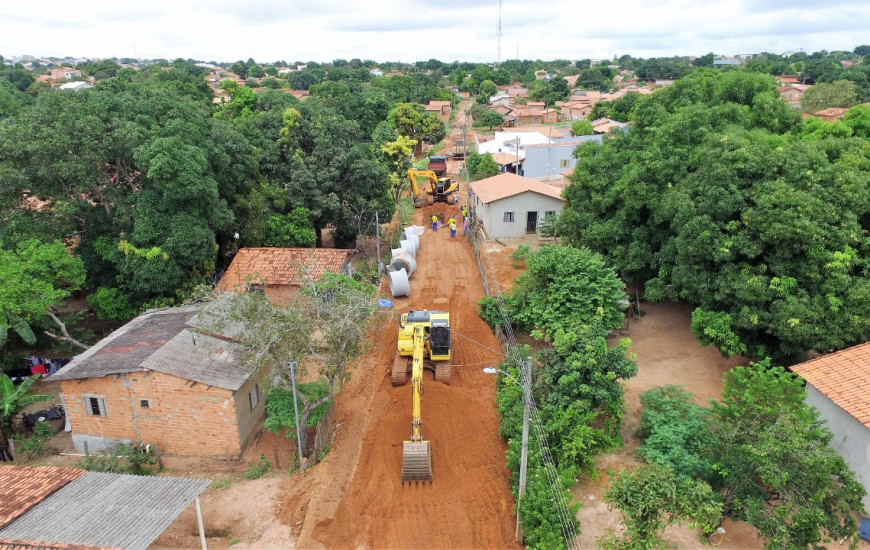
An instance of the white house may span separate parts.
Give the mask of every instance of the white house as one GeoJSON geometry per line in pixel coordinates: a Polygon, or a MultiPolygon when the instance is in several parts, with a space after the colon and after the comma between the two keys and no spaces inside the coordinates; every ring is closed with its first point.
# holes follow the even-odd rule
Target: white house
{"type": "Polygon", "coordinates": [[[870,376],[870,341],[832,354],[824,355],[791,367],[792,371],[806,380],[806,402],[817,409],[834,436],[830,444],[841,455],[868,493],[863,500],[864,508],[870,510],[870,392],[867,387],[870,376]]]}
{"type": "Polygon", "coordinates": [[[525,145],[522,175],[530,178],[542,180],[562,179],[562,172],[575,168],[577,160],[573,155],[576,148],[581,144],[589,141],[602,143],[603,135],[591,135],[587,136],[573,136],[566,138],[554,139],[547,143],[525,145]]]}
{"type": "Polygon", "coordinates": [[[493,238],[509,238],[522,237],[529,233],[535,233],[546,215],[559,215],[562,211],[564,200],[561,196],[561,189],[541,182],[507,172],[470,184],[470,202],[475,218],[481,222],[487,235],[493,238]]]}
{"type": "Polygon", "coordinates": [[[487,153],[493,154],[501,152],[513,155],[517,154],[517,146],[519,146],[519,158],[524,158],[524,148],[526,145],[539,144],[546,144],[551,139],[541,133],[536,131],[496,131],[493,139],[485,142],[477,141],[477,150],[480,155],[484,155],[487,153]]]}

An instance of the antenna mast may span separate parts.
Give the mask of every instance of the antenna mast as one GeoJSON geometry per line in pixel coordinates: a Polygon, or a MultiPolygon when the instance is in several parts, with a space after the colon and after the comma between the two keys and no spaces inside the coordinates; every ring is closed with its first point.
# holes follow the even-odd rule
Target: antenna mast
{"type": "Polygon", "coordinates": [[[502,16],[502,0],[499,0],[499,16],[497,29],[498,39],[498,49],[497,62],[496,67],[500,64],[501,49],[502,27],[501,14],[502,16]]]}

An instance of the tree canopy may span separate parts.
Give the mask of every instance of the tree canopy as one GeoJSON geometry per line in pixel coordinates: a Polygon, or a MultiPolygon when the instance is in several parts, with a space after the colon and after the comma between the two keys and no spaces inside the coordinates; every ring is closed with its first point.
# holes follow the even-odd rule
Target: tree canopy
{"type": "MultiPolygon", "coordinates": [[[[560,220],[560,235],[605,255],[625,281],[645,284],[647,299],[685,301],[710,314],[700,315],[692,328],[728,353],[786,357],[813,349],[841,348],[868,338],[870,330],[863,314],[870,290],[861,274],[867,260],[865,199],[870,181],[865,168],[870,160],[870,143],[863,139],[832,136],[821,139],[803,135],[800,116],[775,96],[772,77],[739,71],[723,72],[701,70],[652,95],[640,99],[631,111],[632,127],[605,143],[580,146],[577,166],[565,191],[566,207],[560,220]]],[[[852,124],[862,126],[857,111],[852,124]]]]}

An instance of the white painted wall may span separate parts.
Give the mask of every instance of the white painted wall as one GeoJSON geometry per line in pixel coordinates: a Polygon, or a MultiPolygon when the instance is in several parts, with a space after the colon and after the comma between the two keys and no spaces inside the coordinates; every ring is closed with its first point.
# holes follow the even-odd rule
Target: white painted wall
{"type": "Polygon", "coordinates": [[[486,204],[482,203],[479,198],[475,198],[475,207],[477,215],[482,222],[487,235],[492,238],[509,238],[522,237],[526,235],[527,212],[534,211],[538,213],[538,226],[543,220],[547,211],[552,211],[559,215],[562,210],[564,201],[529,191],[486,204]],[[514,212],[514,222],[504,222],[504,212],[514,212]]]}
{"type": "Polygon", "coordinates": [[[870,430],[860,422],[807,382],[806,389],[807,394],[806,402],[818,410],[822,419],[826,420],[828,429],[835,434],[830,444],[843,458],[856,475],[858,482],[862,484],[868,493],[863,500],[863,504],[866,510],[870,510],[870,430]]]}

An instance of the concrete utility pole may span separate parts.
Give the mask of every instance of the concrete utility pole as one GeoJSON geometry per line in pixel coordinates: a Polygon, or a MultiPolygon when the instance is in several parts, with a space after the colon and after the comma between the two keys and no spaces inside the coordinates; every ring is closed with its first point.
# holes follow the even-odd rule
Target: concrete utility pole
{"type": "Polygon", "coordinates": [[[528,358],[524,364],[526,370],[523,382],[524,409],[522,435],[520,474],[517,501],[517,515],[516,536],[517,542],[522,542],[523,538],[520,517],[521,502],[525,492],[527,475],[528,449],[529,428],[531,393],[531,358],[528,358]]]}
{"type": "Polygon", "coordinates": [[[295,361],[291,361],[289,365],[291,374],[291,381],[293,393],[294,411],[297,436],[297,441],[299,461],[303,477],[305,474],[305,459],[303,455],[301,434],[296,391],[295,366],[295,361]]]}

